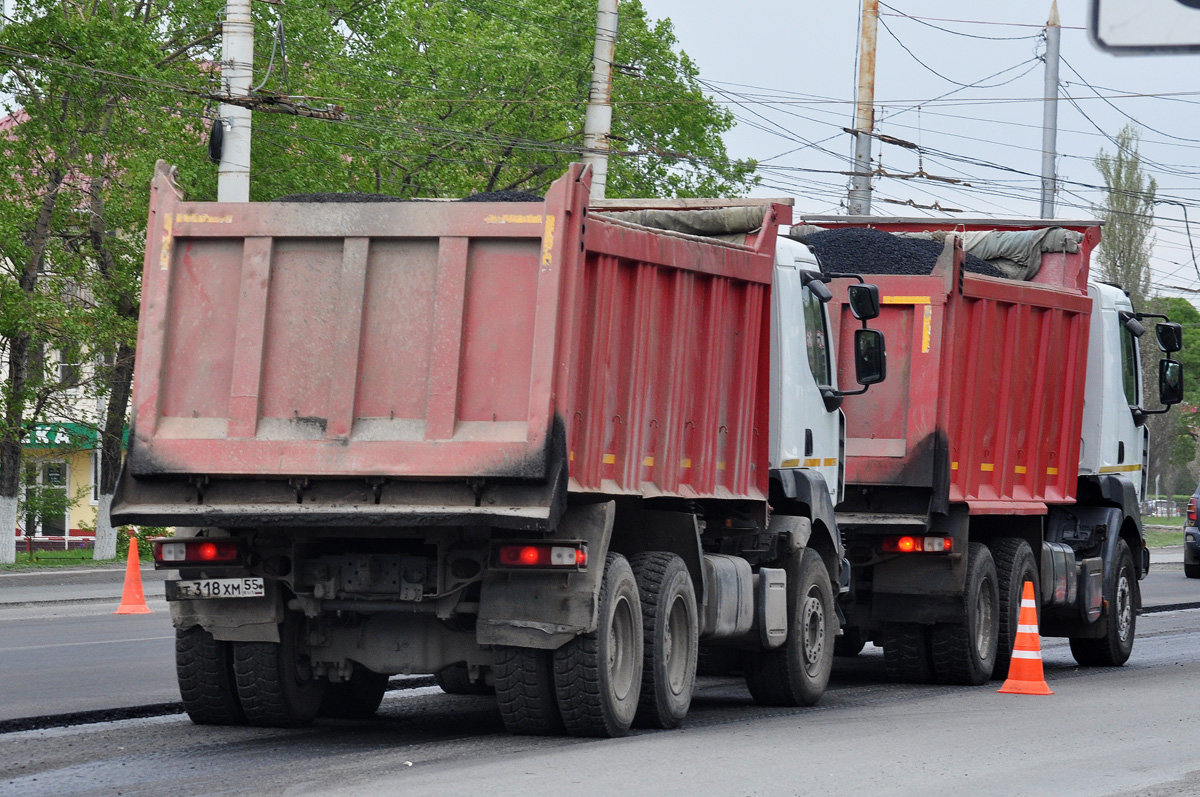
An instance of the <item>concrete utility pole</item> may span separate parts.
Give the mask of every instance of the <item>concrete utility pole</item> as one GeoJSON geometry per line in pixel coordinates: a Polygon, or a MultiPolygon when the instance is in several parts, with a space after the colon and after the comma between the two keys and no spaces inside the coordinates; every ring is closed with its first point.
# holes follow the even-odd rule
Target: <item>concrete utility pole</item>
{"type": "Polygon", "coordinates": [[[612,117],[611,96],[611,76],[617,35],[618,15],[618,0],[599,0],[593,63],[593,75],[585,114],[583,163],[592,166],[593,174],[590,198],[601,199],[605,198],[607,176],[609,141],[612,117]]]}
{"type": "Polygon", "coordinates": [[[852,215],[868,215],[871,211],[871,146],[874,116],[873,105],[877,42],[878,0],[863,0],[860,32],[860,46],[855,126],[854,171],[848,198],[848,212],[852,215]]]}
{"type": "MultiPolygon", "coordinates": [[[[234,105],[222,104],[219,111],[221,121],[226,125],[218,174],[218,202],[249,202],[251,122],[252,110],[234,105]]],[[[253,23],[250,0],[226,0],[226,15],[222,32],[222,73],[229,96],[249,96],[251,88],[254,56],[253,23]]]]}
{"type": "Polygon", "coordinates": [[[1056,189],[1056,144],[1059,65],[1061,28],[1057,2],[1053,0],[1046,29],[1047,47],[1045,58],[1044,111],[1042,152],[1040,217],[1046,219],[1054,218],[1054,204],[1056,189]]]}

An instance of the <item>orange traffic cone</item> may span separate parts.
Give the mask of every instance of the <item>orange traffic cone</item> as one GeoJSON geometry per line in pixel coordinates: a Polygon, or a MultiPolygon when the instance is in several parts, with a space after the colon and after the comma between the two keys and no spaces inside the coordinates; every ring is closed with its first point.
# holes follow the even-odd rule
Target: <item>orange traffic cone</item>
{"type": "Polygon", "coordinates": [[[131,536],[123,593],[120,606],[114,613],[120,615],[153,613],[146,604],[140,572],[137,540],[136,536],[131,536]]]}
{"type": "Polygon", "coordinates": [[[1044,695],[1053,694],[1044,679],[1034,588],[1032,582],[1025,581],[1018,621],[1018,626],[1011,658],[1008,677],[998,693],[1044,695]]]}

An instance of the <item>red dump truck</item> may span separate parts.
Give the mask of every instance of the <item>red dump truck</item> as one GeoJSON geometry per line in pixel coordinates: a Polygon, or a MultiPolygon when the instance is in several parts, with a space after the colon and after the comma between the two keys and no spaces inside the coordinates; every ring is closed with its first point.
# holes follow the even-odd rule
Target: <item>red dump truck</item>
{"type": "MultiPolygon", "coordinates": [[[[646,200],[588,205],[590,172],[574,165],[539,202],[187,203],[161,162],[152,188],[129,450],[112,509],[113,521],[177,526],[177,537],[156,543],[155,567],[176,571],[165,584],[177,635],[177,670],[185,708],[196,723],[282,725],[375,712],[392,673],[434,673],[447,692],[495,692],[503,722],[513,732],[617,736],[632,726],[672,727],[688,712],[700,646],[738,651],[752,695],[763,704],[815,703],[826,686],[839,624],[835,603],[848,578],[833,508],[842,493],[843,428],[828,305],[833,296],[804,246],[776,238],[792,209],[785,203],[755,200],[646,200]]],[[[863,386],[883,379],[882,338],[864,322],[855,337],[855,379],[863,386]]],[[[864,320],[878,311],[878,291],[858,283],[841,291],[864,320]]]]}
{"type": "MultiPolygon", "coordinates": [[[[1120,288],[1088,280],[1089,256],[1101,238],[1098,222],[897,219],[813,217],[801,239],[812,245],[825,268],[837,270],[854,261],[879,285],[883,310],[876,323],[889,340],[889,378],[868,394],[846,398],[846,493],[836,512],[853,573],[843,604],[847,622],[838,652],[854,655],[868,639],[883,647],[889,673],[898,680],[977,684],[1005,672],[1013,650],[1023,582],[1038,586],[1041,634],[1069,638],[1072,652],[1081,665],[1121,665],[1130,656],[1140,598],[1138,583],[1149,567],[1138,506],[1145,493],[1147,435],[1143,420],[1154,411],[1143,407],[1139,345],[1143,318],[1120,288]],[[932,273],[896,273],[901,240],[943,246],[932,273]]],[[[1160,360],[1159,393],[1163,406],[1179,402],[1183,385],[1179,362],[1160,360]]],[[[1176,352],[1181,346],[1180,326],[1161,316],[1156,331],[1161,351],[1176,352]]],[[[843,365],[852,342],[842,336],[843,365]]]]}

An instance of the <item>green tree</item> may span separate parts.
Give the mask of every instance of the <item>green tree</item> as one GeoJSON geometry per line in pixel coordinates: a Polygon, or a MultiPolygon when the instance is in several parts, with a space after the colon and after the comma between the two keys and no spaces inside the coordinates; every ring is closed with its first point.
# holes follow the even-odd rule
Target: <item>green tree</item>
{"type": "MultiPolygon", "coordinates": [[[[31,353],[81,346],[95,363],[91,389],[104,401],[98,558],[113,555],[106,508],[117,480],[132,372],[149,181],[157,158],[179,166],[179,182],[193,199],[215,198],[215,167],[205,161],[204,141],[221,94],[219,60],[220,0],[152,3],[148,0],[16,0],[0,34],[0,94],[14,97],[6,109],[19,122],[0,132],[0,173],[15,176],[0,191],[0,342],[8,367],[0,400],[0,529],[16,523],[22,433],[43,415],[67,412],[59,378],[30,367],[31,353]]],[[[497,189],[542,190],[579,156],[590,73],[595,7],[567,0],[389,0],[383,2],[292,0],[287,4],[256,4],[256,55],[252,198],[260,201],[288,193],[348,190],[386,192],[408,197],[450,197],[497,189]]],[[[754,163],[729,160],[720,136],[734,124],[731,114],[703,95],[695,65],[678,50],[670,22],[650,22],[638,0],[621,4],[609,186],[611,195],[688,195],[740,193],[753,184],[754,163]]],[[[0,561],[12,561],[12,536],[0,534],[0,561]]]]}
{"type": "Polygon", "coordinates": [[[1093,162],[1105,180],[1106,194],[1103,204],[1096,208],[1097,215],[1105,224],[1103,239],[1095,255],[1100,279],[1122,285],[1138,308],[1151,293],[1150,257],[1153,245],[1154,207],[1157,185],[1155,179],[1143,172],[1138,146],[1140,136],[1135,126],[1129,123],[1118,133],[1115,140],[1117,151],[1111,155],[1104,150],[1100,151],[1093,162]]]}
{"type": "MultiPolygon", "coordinates": [[[[1151,416],[1148,420],[1151,441],[1150,456],[1150,476],[1160,476],[1164,493],[1189,493],[1194,490],[1197,476],[1194,466],[1198,451],[1197,406],[1200,402],[1200,312],[1187,300],[1176,297],[1161,297],[1150,301],[1147,309],[1152,312],[1164,314],[1183,326],[1184,347],[1181,351],[1170,356],[1183,364],[1185,393],[1183,403],[1165,415],[1151,416]]],[[[1156,406],[1158,361],[1164,356],[1153,342],[1153,331],[1148,329],[1142,349],[1148,406],[1156,406]]]]}
{"type": "MultiPolygon", "coordinates": [[[[155,156],[187,157],[181,141],[193,149],[200,134],[199,114],[186,108],[173,81],[200,83],[201,74],[193,58],[215,39],[218,3],[166,5],[115,0],[101,4],[71,0],[17,0],[0,36],[0,91],[15,98],[6,109],[14,120],[0,146],[0,172],[16,177],[6,184],[0,205],[0,338],[8,358],[0,426],[0,529],[15,526],[21,469],[21,437],[42,415],[53,408],[67,385],[41,366],[45,349],[84,349],[113,363],[92,386],[109,397],[110,417],[104,447],[105,482],[114,483],[121,451],[106,444],[113,430],[118,442],[124,427],[125,401],[117,396],[122,386],[127,396],[139,297],[138,289],[149,179],[155,156]]],[[[13,561],[12,534],[0,534],[0,561],[13,561]]],[[[99,538],[101,558],[111,543],[99,538]]]]}
{"type": "MultiPolygon", "coordinates": [[[[432,0],[405,0],[334,8],[308,0],[297,0],[281,7],[260,6],[256,46],[264,90],[305,96],[304,107],[340,111],[339,122],[272,113],[255,115],[251,198],[266,200],[285,193],[338,190],[380,192],[407,197],[457,197],[480,191],[513,189],[541,191],[579,157],[595,30],[595,5],[567,0],[432,0]],[[278,60],[267,76],[274,26],[281,20],[290,57],[286,77],[278,60]]],[[[613,92],[614,122],[609,195],[719,195],[744,192],[753,182],[754,163],[729,160],[720,136],[735,123],[731,114],[703,95],[695,65],[677,47],[670,22],[651,23],[638,0],[621,3],[613,92]]]]}

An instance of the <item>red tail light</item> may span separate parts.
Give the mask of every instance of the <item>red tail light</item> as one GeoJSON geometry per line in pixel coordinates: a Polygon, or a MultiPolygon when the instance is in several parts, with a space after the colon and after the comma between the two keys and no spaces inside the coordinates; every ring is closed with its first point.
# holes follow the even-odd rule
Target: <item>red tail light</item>
{"type": "Polygon", "coordinates": [[[587,548],[585,543],[514,542],[497,545],[494,549],[492,559],[493,567],[500,569],[555,569],[583,571],[587,567],[587,548]]]}
{"type": "Polygon", "coordinates": [[[933,536],[901,536],[884,538],[881,544],[882,550],[887,553],[949,553],[953,551],[953,539],[949,537],[933,536]]]}
{"type": "Polygon", "coordinates": [[[1193,497],[1188,500],[1186,515],[1186,525],[1193,526],[1197,525],[1197,497],[1193,497]]]}
{"type": "Polygon", "coordinates": [[[211,564],[238,564],[241,560],[241,552],[237,542],[231,539],[209,540],[200,539],[194,540],[167,540],[154,540],[154,559],[156,564],[171,567],[211,564]]]}

